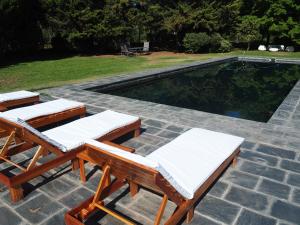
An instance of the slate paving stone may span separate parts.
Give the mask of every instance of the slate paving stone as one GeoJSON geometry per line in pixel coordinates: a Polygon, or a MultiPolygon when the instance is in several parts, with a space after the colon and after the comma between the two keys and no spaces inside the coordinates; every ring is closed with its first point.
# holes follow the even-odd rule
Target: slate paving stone
{"type": "Polygon", "coordinates": [[[45,192],[49,195],[54,198],[59,198],[67,193],[71,192],[74,188],[75,184],[67,179],[62,177],[58,178],[60,179],[55,179],[43,185],[42,185],[40,189],[45,192]]]}
{"type": "Polygon", "coordinates": [[[280,163],[281,168],[292,171],[298,173],[300,173],[300,163],[295,162],[286,160],[282,160],[281,165],[280,163]]]}
{"type": "Polygon", "coordinates": [[[91,191],[90,191],[85,188],[80,188],[72,192],[66,196],[59,200],[59,202],[60,202],[66,206],[70,208],[77,206],[79,204],[85,200],[90,197],[95,193],[91,191]]]}
{"type": "Polygon", "coordinates": [[[293,191],[292,200],[292,201],[298,204],[300,204],[300,189],[296,189],[293,191]]]}
{"type": "Polygon", "coordinates": [[[248,188],[253,189],[256,185],[258,181],[259,178],[250,174],[243,173],[238,171],[232,171],[229,173],[225,174],[224,179],[225,180],[231,183],[232,183],[248,188]]]}
{"type": "Polygon", "coordinates": [[[256,151],[267,154],[280,157],[282,158],[291,159],[295,159],[296,153],[293,151],[283,149],[270,146],[264,145],[259,145],[256,151]]]}
{"type": "Polygon", "coordinates": [[[258,191],[271,195],[275,196],[279,198],[288,199],[290,191],[291,188],[289,186],[271,181],[269,180],[263,179],[263,180],[259,187],[258,186],[258,191]]]}
{"type": "Polygon", "coordinates": [[[298,174],[290,173],[288,176],[287,183],[294,186],[300,187],[300,175],[298,174]]]}
{"type": "MultiPolygon", "coordinates": [[[[294,149],[299,150],[300,148],[300,141],[289,141],[288,144],[288,146],[294,149]]],[[[300,122],[299,124],[299,129],[300,127],[300,122]]]]}
{"type": "MultiPolygon", "coordinates": [[[[218,223],[212,220],[200,215],[196,214],[195,214],[191,223],[189,223],[189,225],[221,225],[221,223],[218,223]]],[[[184,221],[183,225],[188,225],[188,223],[185,223],[184,221]]]]}
{"type": "Polygon", "coordinates": [[[261,211],[266,209],[267,205],[268,205],[268,201],[267,197],[263,195],[256,192],[251,191],[242,189],[236,187],[232,187],[225,197],[228,200],[239,204],[253,209],[261,211]]]}
{"type": "MultiPolygon", "coordinates": [[[[140,212],[138,213],[153,221],[154,221],[158,210],[162,200],[162,198],[150,192],[146,191],[143,190],[141,194],[140,192],[138,197],[137,195],[137,198],[131,199],[131,201],[129,205],[128,203],[128,207],[131,211],[136,212],[140,212]]],[[[171,216],[174,211],[176,207],[174,203],[168,201],[165,211],[162,218],[162,225],[164,220],[165,221],[171,216]]]]}
{"type": "Polygon", "coordinates": [[[99,184],[102,174],[103,173],[95,173],[94,175],[93,173],[91,177],[88,177],[88,179],[86,183],[87,184],[83,184],[90,189],[90,190],[95,192],[99,184]]]}
{"type": "Polygon", "coordinates": [[[20,217],[15,213],[11,210],[5,207],[0,207],[0,224],[3,225],[15,225],[24,224],[24,223],[20,217]]]}
{"type": "Polygon", "coordinates": [[[284,133],[281,131],[273,130],[263,129],[262,132],[262,134],[271,136],[276,137],[282,137],[284,133]]]}
{"type": "Polygon", "coordinates": [[[124,142],[121,143],[122,145],[136,149],[141,147],[144,146],[144,143],[142,143],[138,141],[136,140],[138,139],[131,139],[129,140],[128,140],[124,142]]]}
{"type": "Polygon", "coordinates": [[[164,130],[158,134],[157,135],[164,138],[170,139],[174,139],[180,135],[179,133],[171,132],[173,131],[164,130]]]}
{"type": "Polygon", "coordinates": [[[31,223],[38,223],[44,220],[50,215],[55,213],[61,209],[62,209],[62,206],[50,198],[43,194],[39,195],[39,196],[16,208],[16,211],[31,223]]]}
{"type": "Polygon", "coordinates": [[[254,148],[253,147],[255,146],[255,143],[248,141],[244,141],[241,146],[241,148],[244,148],[249,150],[254,148]]]}
{"type": "Polygon", "coordinates": [[[158,128],[162,128],[166,126],[166,123],[165,123],[161,121],[151,119],[147,119],[149,120],[144,121],[144,123],[150,126],[156,127],[158,128]]]}
{"type": "MultiPolygon", "coordinates": [[[[287,111],[279,110],[273,115],[276,117],[283,119],[287,119],[290,115],[291,114],[287,111]]],[[[291,101],[293,101],[292,99],[291,101]]]]}
{"type": "Polygon", "coordinates": [[[277,218],[285,220],[291,222],[291,223],[300,224],[300,207],[294,205],[280,200],[277,200],[273,205],[271,211],[271,215],[277,218]]]}
{"type": "Polygon", "coordinates": [[[240,215],[236,224],[237,225],[274,225],[276,224],[276,220],[275,219],[260,215],[251,211],[244,209],[243,209],[240,215]]]}
{"type": "Polygon", "coordinates": [[[148,155],[154,151],[157,150],[158,147],[157,146],[149,145],[145,145],[140,148],[136,150],[136,153],[143,156],[147,156],[148,155]]]}
{"type": "Polygon", "coordinates": [[[273,157],[265,155],[255,152],[253,152],[244,150],[240,153],[240,157],[250,160],[263,165],[276,166],[278,161],[279,160],[274,157],[273,157]]]}
{"type": "Polygon", "coordinates": [[[228,186],[228,185],[220,181],[218,181],[218,183],[217,181],[209,191],[210,194],[215,196],[217,197],[221,197],[226,190],[228,186]]]}
{"type": "Polygon", "coordinates": [[[186,130],[185,128],[173,125],[169,125],[171,126],[166,127],[166,129],[174,132],[181,133],[186,130]]]}
{"type": "Polygon", "coordinates": [[[226,224],[231,224],[235,219],[240,209],[241,208],[237,206],[212,196],[206,195],[200,202],[196,209],[200,214],[204,215],[222,222],[226,224]]]}
{"type": "MultiPolygon", "coordinates": [[[[122,207],[118,205],[109,205],[111,204],[105,206],[112,210],[126,218],[137,225],[150,225],[154,223],[147,218],[137,213],[133,212],[127,208],[122,207]]],[[[99,211],[98,211],[88,219],[85,224],[90,225],[96,224],[105,225],[124,225],[124,223],[119,220],[118,220],[111,216],[103,213],[99,211]]]]}
{"type": "Polygon", "coordinates": [[[17,207],[22,204],[29,201],[30,200],[37,197],[42,193],[38,192],[40,191],[34,190],[28,193],[29,192],[25,190],[24,195],[25,193],[24,198],[17,202],[12,202],[11,200],[10,193],[7,191],[5,192],[3,196],[1,196],[2,201],[8,204],[12,207],[17,207]]]}
{"type": "MultiPolygon", "coordinates": [[[[150,135],[146,134],[144,134],[140,136],[135,138],[134,140],[137,142],[143,143],[142,144],[142,145],[144,144],[155,145],[159,145],[164,142],[170,140],[167,140],[164,138],[150,135]]],[[[128,145],[131,147],[133,146],[128,145]]],[[[126,142],[125,145],[126,147],[126,142]]]]}
{"type": "Polygon", "coordinates": [[[149,134],[153,134],[153,135],[158,133],[161,132],[161,129],[154,127],[150,126],[146,126],[148,127],[145,127],[145,133],[149,134]]]}
{"type": "Polygon", "coordinates": [[[283,180],[285,176],[285,172],[281,170],[278,169],[265,166],[250,162],[246,162],[245,160],[240,167],[241,170],[245,172],[252,173],[252,174],[261,176],[268,177],[268,178],[280,181],[284,181],[283,180]]]}
{"type": "Polygon", "coordinates": [[[64,209],[62,210],[56,214],[50,217],[51,218],[45,221],[46,222],[41,223],[41,225],[65,225],[64,216],[67,211],[68,210],[64,209]]]}

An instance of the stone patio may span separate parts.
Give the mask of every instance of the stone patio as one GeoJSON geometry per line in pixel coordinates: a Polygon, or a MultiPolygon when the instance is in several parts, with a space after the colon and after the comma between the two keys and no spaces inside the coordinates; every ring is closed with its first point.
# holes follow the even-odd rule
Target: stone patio
{"type": "MultiPolygon", "coordinates": [[[[131,79],[138,77],[146,77],[159,71],[155,70],[142,73],[121,75],[82,84],[69,85],[57,88],[42,90],[44,101],[60,97],[85,102],[89,113],[93,114],[109,109],[140,116],[142,120],[143,131],[140,137],[118,141],[124,145],[136,148],[136,154],[146,155],[173,139],[191,127],[199,127],[241,136],[247,138],[242,147],[237,167],[230,167],[201,200],[197,206],[192,225],[225,224],[250,225],[279,225],[300,224],[300,80],[295,86],[268,123],[262,123],[191,110],[104,94],[100,94],[85,90],[87,88],[110,84],[114,82],[131,79]]],[[[70,171],[70,166],[67,164],[33,180],[25,186],[26,198],[17,204],[10,203],[7,189],[0,185],[0,224],[64,224],[63,218],[65,212],[93,194],[101,176],[99,169],[92,167],[88,167],[89,175],[88,183],[81,185],[77,172],[70,171]]],[[[161,201],[161,197],[143,189],[133,200],[129,194],[127,186],[107,199],[111,208],[127,216],[138,224],[151,224],[161,201]]],[[[109,216],[97,213],[86,224],[122,224],[109,216]]],[[[163,221],[171,214],[175,206],[169,201],[163,221]]],[[[33,152],[19,155],[15,158],[18,162],[26,160],[33,152]]],[[[190,66],[196,66],[203,63],[195,63],[190,66]]],[[[6,164],[1,164],[0,168],[4,168],[6,164]]],[[[214,63],[216,59],[208,61],[214,63]]]]}

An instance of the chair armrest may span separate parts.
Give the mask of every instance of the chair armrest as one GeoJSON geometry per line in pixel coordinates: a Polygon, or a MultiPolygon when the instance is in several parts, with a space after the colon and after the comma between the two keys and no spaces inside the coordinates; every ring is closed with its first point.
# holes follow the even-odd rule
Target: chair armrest
{"type": "Polygon", "coordinates": [[[133,148],[121,145],[108,141],[102,141],[102,143],[115,147],[116,147],[125,151],[133,153],[135,152],[135,149],[133,148]]]}

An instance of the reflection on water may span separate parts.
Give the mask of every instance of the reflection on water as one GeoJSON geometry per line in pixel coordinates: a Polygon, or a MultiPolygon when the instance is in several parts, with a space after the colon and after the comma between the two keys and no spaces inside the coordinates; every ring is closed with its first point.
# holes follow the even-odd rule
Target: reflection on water
{"type": "Polygon", "coordinates": [[[147,101],[203,111],[224,115],[258,121],[265,122],[269,119],[280,104],[300,77],[300,65],[247,62],[238,61],[229,63],[220,64],[198,69],[190,72],[179,73],[166,78],[154,80],[146,83],[124,87],[119,89],[108,91],[105,93],[147,101]]]}

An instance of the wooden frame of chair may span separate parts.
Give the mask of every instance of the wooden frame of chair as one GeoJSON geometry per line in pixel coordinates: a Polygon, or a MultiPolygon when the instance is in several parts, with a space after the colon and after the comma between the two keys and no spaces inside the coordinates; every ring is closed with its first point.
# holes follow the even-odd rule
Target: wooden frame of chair
{"type": "MultiPolygon", "coordinates": [[[[158,210],[154,224],[159,225],[165,209],[168,200],[173,201],[177,206],[172,216],[163,224],[168,225],[176,225],[185,216],[188,223],[193,219],[195,205],[200,198],[225,170],[232,162],[235,166],[240,149],[238,147],[218,168],[199,188],[194,195],[194,199],[186,199],[171,186],[171,184],[157,171],[149,167],[142,165],[92,146],[88,144],[86,144],[83,150],[76,155],[79,159],[88,161],[96,164],[103,169],[103,173],[95,195],[88,199],[78,206],[65,214],[65,221],[67,225],[82,225],[89,215],[98,209],[103,211],[128,225],[134,225],[132,222],[113,211],[105,207],[104,203],[104,199],[111,194],[121,188],[124,184],[129,183],[131,195],[134,196],[138,193],[139,187],[144,187],[163,196],[161,204],[158,210]],[[112,182],[109,175],[113,175],[116,179],[112,182]]],[[[81,168],[81,177],[85,176],[84,173],[84,169],[81,168]]],[[[80,166],[84,166],[82,163],[80,166]]]]}
{"type": "MultiPolygon", "coordinates": [[[[44,126],[56,123],[62,121],[79,116],[81,118],[85,116],[86,114],[86,107],[84,106],[79,106],[81,107],[77,107],[73,108],[60,112],[34,118],[31,119],[27,121],[26,122],[30,125],[35,128],[39,128],[44,126]]],[[[0,128],[0,138],[2,138],[7,136],[10,134],[6,130],[1,127],[0,128]]]]}
{"type": "MultiPolygon", "coordinates": [[[[14,203],[23,198],[23,190],[21,185],[38,176],[71,160],[72,162],[72,169],[74,170],[79,167],[79,161],[76,157],[79,152],[83,150],[83,148],[79,147],[68,152],[63,152],[59,149],[31,132],[20,125],[15,124],[1,118],[0,119],[0,126],[2,127],[10,134],[6,142],[0,151],[0,161],[4,161],[9,163],[13,166],[19,168],[22,172],[13,176],[8,176],[0,170],[0,183],[2,183],[9,188],[11,199],[14,203]],[[15,155],[35,147],[35,146],[39,146],[29,164],[26,168],[19,165],[10,160],[11,156],[15,155]],[[57,157],[39,165],[37,165],[38,158],[52,152],[57,157]],[[15,137],[19,140],[15,145],[10,145],[15,137]]],[[[116,129],[104,136],[98,139],[102,141],[105,140],[110,141],[122,136],[130,132],[134,131],[134,135],[137,136],[140,134],[141,119],[124,127],[116,129]]]]}
{"type": "Polygon", "coordinates": [[[11,100],[3,102],[0,103],[0,112],[6,111],[7,110],[12,107],[28,105],[33,104],[39,103],[40,101],[40,100],[39,96],[33,96],[35,97],[23,98],[24,99],[11,100]]]}

